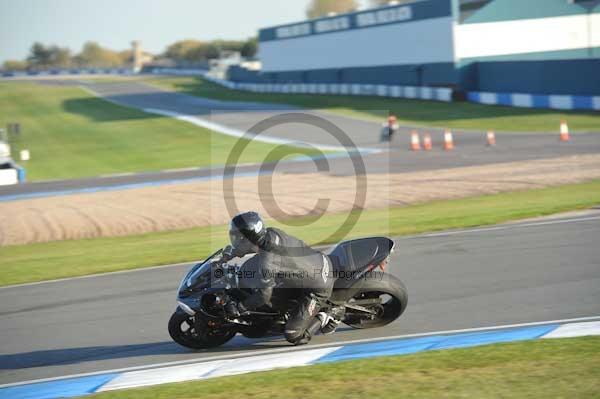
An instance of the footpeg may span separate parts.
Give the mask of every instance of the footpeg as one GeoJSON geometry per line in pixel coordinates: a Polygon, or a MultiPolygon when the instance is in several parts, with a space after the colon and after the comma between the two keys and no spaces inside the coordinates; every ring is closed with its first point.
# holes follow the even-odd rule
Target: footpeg
{"type": "Polygon", "coordinates": [[[317,316],[321,322],[321,333],[324,335],[328,335],[334,333],[341,321],[334,318],[328,314],[324,312],[320,312],[317,316]]]}

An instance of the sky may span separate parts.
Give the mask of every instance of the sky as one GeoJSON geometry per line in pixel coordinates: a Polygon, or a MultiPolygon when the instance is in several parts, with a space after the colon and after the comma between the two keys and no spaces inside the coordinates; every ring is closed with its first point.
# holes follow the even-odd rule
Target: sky
{"type": "Polygon", "coordinates": [[[160,53],[171,43],[188,38],[202,40],[221,39],[244,39],[256,35],[259,28],[302,20],[309,0],[107,0],[0,0],[0,64],[8,59],[24,59],[34,41],[68,47],[77,53],[86,41],[98,41],[102,46],[117,50],[129,49],[132,40],[140,40],[145,51],[160,53]]]}

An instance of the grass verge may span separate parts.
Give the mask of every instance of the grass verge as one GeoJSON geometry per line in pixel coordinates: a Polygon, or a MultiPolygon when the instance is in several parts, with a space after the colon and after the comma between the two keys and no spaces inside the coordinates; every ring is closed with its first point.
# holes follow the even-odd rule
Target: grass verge
{"type": "Polygon", "coordinates": [[[191,399],[197,398],[214,399],[242,397],[261,398],[374,398],[547,398],[597,398],[600,391],[600,337],[543,340],[493,345],[472,348],[435,351],[411,355],[358,360],[218,378],[211,380],[172,384],[146,388],[110,392],[91,396],[98,399],[144,399],[148,398],[191,399]]]}
{"type": "Polygon", "coordinates": [[[166,88],[197,96],[221,100],[280,103],[313,109],[322,109],[342,114],[381,122],[382,110],[396,115],[401,123],[411,125],[445,127],[461,129],[484,130],[493,129],[499,131],[532,131],[558,132],[560,121],[565,118],[568,122],[571,130],[590,131],[600,131],[600,112],[563,111],[494,106],[464,102],[446,103],[440,102],[377,97],[260,93],[230,90],[198,77],[166,77],[148,79],[147,82],[166,88]]]}
{"type": "MultiPolygon", "coordinates": [[[[213,249],[224,245],[227,240],[227,226],[213,226],[180,231],[164,232],[133,236],[52,242],[0,248],[0,286],[122,270],[201,259],[213,249]]],[[[403,235],[457,228],[473,227],[591,207],[600,203],[600,180],[592,182],[519,192],[504,193],[457,200],[433,202],[405,207],[377,210],[369,210],[362,213],[358,222],[349,235],[353,237],[372,235],[403,235]]],[[[289,227],[285,229],[313,244],[335,242],[348,237],[328,237],[346,220],[347,214],[330,214],[307,226],[289,227]]]]}
{"type": "MultiPolygon", "coordinates": [[[[22,129],[21,136],[11,139],[14,156],[21,149],[30,149],[32,160],[21,163],[27,170],[28,180],[62,179],[128,172],[137,172],[176,168],[209,166],[214,162],[224,164],[227,157],[238,140],[188,123],[116,105],[95,97],[79,88],[72,86],[51,86],[34,83],[14,82],[0,82],[0,127],[12,122],[20,122],[22,129]]],[[[243,153],[241,162],[258,162],[269,159],[268,153],[276,146],[252,141],[243,153]]],[[[308,150],[289,148],[292,153],[311,154],[308,150]]]]}

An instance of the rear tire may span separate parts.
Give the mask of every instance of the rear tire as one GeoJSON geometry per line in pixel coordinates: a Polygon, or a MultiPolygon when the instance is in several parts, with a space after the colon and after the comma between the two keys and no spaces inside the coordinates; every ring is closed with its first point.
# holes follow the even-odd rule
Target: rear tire
{"type": "Polygon", "coordinates": [[[193,349],[206,349],[221,346],[230,340],[236,335],[236,331],[229,330],[225,331],[213,330],[210,329],[205,319],[200,316],[190,316],[178,307],[175,312],[171,315],[168,325],[169,336],[177,343],[185,347],[193,349]]]}
{"type": "Polygon", "coordinates": [[[378,312],[373,318],[365,316],[360,316],[359,311],[347,311],[344,323],[353,328],[358,329],[381,327],[386,325],[396,320],[404,311],[407,305],[407,301],[408,295],[405,287],[400,280],[395,279],[394,284],[386,287],[376,288],[364,287],[355,292],[349,303],[354,299],[358,300],[362,299],[377,298],[382,298],[382,304],[367,306],[364,307],[374,310],[378,312]]]}

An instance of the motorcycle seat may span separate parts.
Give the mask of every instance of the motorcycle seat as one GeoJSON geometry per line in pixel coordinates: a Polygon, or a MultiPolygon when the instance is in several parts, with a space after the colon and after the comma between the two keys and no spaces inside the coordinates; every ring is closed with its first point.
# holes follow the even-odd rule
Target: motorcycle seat
{"type": "Polygon", "coordinates": [[[346,241],[339,244],[330,252],[329,257],[332,262],[332,267],[335,272],[354,272],[359,271],[373,264],[376,264],[382,261],[389,255],[394,244],[391,240],[385,237],[372,237],[346,241]]]}

